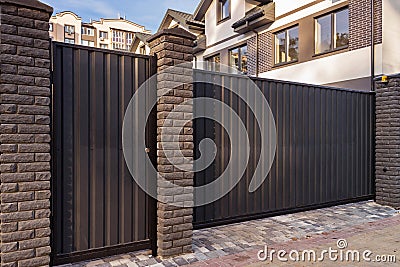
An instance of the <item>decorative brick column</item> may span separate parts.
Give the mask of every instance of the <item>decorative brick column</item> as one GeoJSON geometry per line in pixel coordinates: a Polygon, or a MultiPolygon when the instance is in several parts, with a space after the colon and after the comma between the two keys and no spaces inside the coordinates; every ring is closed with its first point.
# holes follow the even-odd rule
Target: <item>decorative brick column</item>
{"type": "Polygon", "coordinates": [[[383,205],[391,206],[400,210],[400,74],[396,77],[391,77],[387,83],[378,82],[376,92],[376,202],[383,205]]]}
{"type": "Polygon", "coordinates": [[[152,54],[156,55],[158,77],[157,94],[160,98],[157,104],[157,150],[157,168],[160,176],[172,183],[181,187],[173,188],[158,178],[158,199],[166,203],[158,202],[158,212],[157,234],[158,256],[167,257],[192,251],[193,179],[193,173],[189,171],[183,171],[180,166],[187,170],[193,168],[193,131],[192,127],[193,109],[192,103],[181,104],[187,101],[191,102],[193,96],[192,71],[191,65],[183,67],[169,68],[183,63],[192,63],[193,57],[192,53],[194,45],[195,36],[182,29],[168,29],[153,35],[149,40],[152,54]],[[181,156],[176,152],[180,146],[181,156]],[[163,132],[163,141],[160,139],[163,132]],[[185,159],[191,161],[184,163],[185,159]]]}
{"type": "Polygon", "coordinates": [[[270,32],[266,32],[258,35],[258,55],[257,52],[257,40],[256,36],[249,38],[247,42],[248,48],[248,75],[256,75],[257,70],[258,74],[266,72],[272,70],[273,64],[273,57],[272,53],[273,49],[273,34],[270,32]],[[258,71],[257,69],[257,56],[258,57],[258,71]]]}
{"type": "Polygon", "coordinates": [[[51,100],[50,81],[50,48],[48,29],[48,22],[53,10],[52,8],[35,0],[0,0],[1,13],[0,18],[1,28],[0,45],[1,50],[0,95],[0,138],[1,144],[0,167],[1,189],[0,193],[1,205],[1,236],[1,266],[44,266],[50,264],[50,177],[50,104],[51,100]]]}

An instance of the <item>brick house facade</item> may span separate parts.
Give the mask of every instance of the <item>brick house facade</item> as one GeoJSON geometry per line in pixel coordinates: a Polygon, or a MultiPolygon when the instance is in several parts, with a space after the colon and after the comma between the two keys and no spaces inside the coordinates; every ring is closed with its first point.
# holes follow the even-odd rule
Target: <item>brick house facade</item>
{"type": "MultiPolygon", "coordinates": [[[[362,90],[371,90],[371,60],[371,0],[300,0],[290,4],[286,1],[280,0],[266,1],[230,0],[236,8],[231,10],[230,17],[220,22],[216,21],[216,0],[201,2],[194,15],[194,19],[205,21],[206,46],[203,51],[196,53],[196,60],[201,61],[208,61],[218,58],[222,64],[232,66],[249,75],[281,80],[362,90]],[[329,16],[333,17],[331,23],[342,23],[341,27],[346,27],[347,40],[345,45],[336,48],[336,35],[332,30],[331,39],[331,48],[326,51],[318,52],[316,43],[324,40],[317,39],[317,30],[326,29],[335,29],[337,25],[327,25],[317,24],[318,19],[329,16]],[[296,60],[287,60],[283,62],[277,62],[277,54],[275,50],[277,34],[281,33],[294,28],[298,31],[297,56],[296,60]],[[239,54],[240,59],[236,60],[238,56],[235,49],[239,48],[243,49],[245,45],[248,53],[244,56],[243,52],[239,54]],[[238,62],[247,61],[247,67],[237,66],[238,62]],[[353,62],[358,62],[359,68],[352,68],[353,62]],[[346,16],[337,17],[340,12],[345,12],[346,16]],[[325,66],[330,66],[328,71],[325,66]]],[[[374,0],[374,37],[375,41],[374,70],[375,76],[400,72],[400,56],[395,44],[400,41],[400,36],[394,25],[400,23],[400,9],[395,0],[374,0]]]]}
{"type": "MultiPolygon", "coordinates": [[[[352,51],[371,46],[371,0],[351,0],[348,2],[349,14],[349,50],[352,51]]],[[[263,33],[259,34],[258,39],[259,44],[258,49],[259,49],[258,56],[258,73],[264,73],[272,70],[274,65],[274,58],[273,54],[274,46],[274,31],[268,31],[263,33]]],[[[375,36],[374,35],[375,44],[382,44],[382,0],[374,0],[375,2],[374,6],[375,10],[374,22],[375,36]]],[[[247,40],[248,50],[248,75],[256,75],[257,55],[256,56],[257,38],[254,36],[247,40]]],[[[300,21],[300,27],[302,26],[300,21]]]]}

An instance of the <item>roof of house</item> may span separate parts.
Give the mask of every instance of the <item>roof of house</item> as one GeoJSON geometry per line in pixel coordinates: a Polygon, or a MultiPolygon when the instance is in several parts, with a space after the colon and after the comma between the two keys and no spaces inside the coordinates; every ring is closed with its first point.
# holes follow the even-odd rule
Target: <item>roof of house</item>
{"type": "MultiPolygon", "coordinates": [[[[206,12],[213,1],[214,0],[201,0],[194,13],[194,19],[200,21],[202,21],[206,12]]],[[[253,4],[266,4],[270,2],[272,2],[272,0],[244,0],[253,4]]]]}
{"type": "Polygon", "coordinates": [[[147,39],[151,36],[153,35],[151,34],[140,32],[135,32],[135,38],[137,38],[145,44],[148,45],[147,39]]]}
{"type": "Polygon", "coordinates": [[[141,42],[145,44],[147,46],[149,46],[149,44],[147,40],[152,34],[141,32],[136,32],[135,31],[134,36],[130,51],[133,52],[135,52],[137,49],[140,43],[141,42]]]}
{"type": "Polygon", "coordinates": [[[159,31],[160,31],[168,27],[170,23],[171,18],[172,19],[178,22],[183,26],[189,28],[188,26],[191,25],[196,26],[202,28],[204,28],[204,23],[200,21],[194,19],[194,17],[192,14],[176,10],[170,9],[168,9],[162,21],[158,30],[159,31]]]}
{"type": "Polygon", "coordinates": [[[53,20],[54,19],[57,17],[61,17],[65,15],[72,15],[75,19],[80,20],[82,20],[82,18],[80,17],[75,13],[71,11],[61,11],[63,12],[59,12],[52,16],[53,20]]]}
{"type": "Polygon", "coordinates": [[[144,32],[151,33],[150,31],[145,28],[145,26],[138,24],[132,21],[128,20],[124,18],[100,18],[100,20],[94,20],[93,19],[92,24],[103,24],[109,22],[124,22],[128,24],[130,24],[139,28],[142,28],[144,32]]]}

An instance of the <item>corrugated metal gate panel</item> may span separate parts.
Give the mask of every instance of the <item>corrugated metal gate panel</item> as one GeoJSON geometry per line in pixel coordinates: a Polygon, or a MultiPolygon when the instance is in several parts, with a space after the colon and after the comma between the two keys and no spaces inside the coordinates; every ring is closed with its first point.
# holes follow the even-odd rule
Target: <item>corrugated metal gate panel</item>
{"type": "MultiPolygon", "coordinates": [[[[194,224],[197,228],[218,224],[311,208],[364,199],[374,198],[373,175],[373,116],[374,94],[370,93],[316,86],[260,79],[254,79],[268,101],[276,121],[277,133],[277,148],[275,160],[268,177],[260,188],[252,194],[247,190],[259,157],[261,137],[257,122],[248,107],[231,92],[212,85],[199,83],[195,84],[195,97],[213,97],[226,103],[237,112],[245,124],[249,135],[251,150],[249,164],[241,181],[231,192],[221,199],[211,204],[195,208],[194,224]]],[[[194,124],[195,128],[195,158],[200,156],[198,148],[199,142],[206,137],[214,140],[218,149],[217,155],[213,164],[205,170],[195,174],[195,182],[197,186],[208,183],[220,175],[229,162],[230,142],[222,126],[205,119],[197,119],[194,124]]],[[[250,88],[248,80],[238,75],[219,74],[197,70],[194,73],[209,81],[220,79],[224,84],[250,88]]],[[[254,97],[250,89],[247,96],[254,97]]],[[[264,111],[266,107],[255,107],[264,111]]],[[[260,121],[260,127],[267,124],[260,121]]]]}
{"type": "MultiPolygon", "coordinates": [[[[55,173],[53,187],[53,238],[55,262],[65,262],[114,253],[118,251],[148,248],[154,245],[155,217],[155,204],[134,182],[126,166],[122,152],[121,131],[125,110],[134,92],[152,73],[152,58],[143,56],[107,50],[103,50],[58,43],[53,43],[53,88],[54,104],[53,139],[54,145],[53,158],[55,173]]],[[[155,134],[148,134],[147,138],[150,146],[155,147],[155,134]]],[[[149,124],[149,132],[155,133],[155,117],[149,124]]],[[[155,93],[148,97],[156,97],[155,93]]]]}

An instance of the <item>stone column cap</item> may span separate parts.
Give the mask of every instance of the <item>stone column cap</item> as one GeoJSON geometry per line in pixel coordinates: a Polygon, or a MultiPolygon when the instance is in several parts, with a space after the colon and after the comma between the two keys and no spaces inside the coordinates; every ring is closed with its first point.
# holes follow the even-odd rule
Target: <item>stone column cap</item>
{"type": "Polygon", "coordinates": [[[0,0],[0,4],[4,4],[15,5],[23,7],[30,8],[38,10],[44,11],[51,14],[53,13],[53,8],[37,0],[0,0]]]}
{"type": "Polygon", "coordinates": [[[164,35],[166,35],[180,37],[192,40],[193,41],[197,39],[197,37],[193,34],[183,29],[179,28],[173,28],[171,29],[164,29],[158,32],[151,36],[147,39],[147,42],[150,42],[164,35]]]}

